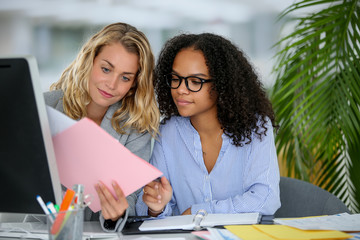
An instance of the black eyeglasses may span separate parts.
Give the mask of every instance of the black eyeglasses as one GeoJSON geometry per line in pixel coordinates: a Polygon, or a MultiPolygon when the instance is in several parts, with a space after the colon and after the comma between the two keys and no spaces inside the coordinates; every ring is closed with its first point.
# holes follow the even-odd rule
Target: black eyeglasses
{"type": "Polygon", "coordinates": [[[199,77],[193,76],[183,77],[176,74],[168,74],[170,75],[166,76],[168,86],[173,89],[178,89],[181,84],[183,79],[185,80],[185,84],[188,90],[193,92],[197,92],[200,91],[204,83],[212,82],[214,80],[212,79],[204,79],[199,77]]]}

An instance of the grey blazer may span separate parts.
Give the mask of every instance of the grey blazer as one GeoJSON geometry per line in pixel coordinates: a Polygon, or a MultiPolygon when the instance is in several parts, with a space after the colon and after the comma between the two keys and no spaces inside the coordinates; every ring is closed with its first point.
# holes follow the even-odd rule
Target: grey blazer
{"type": "MultiPolygon", "coordinates": [[[[139,133],[134,129],[127,129],[125,134],[120,134],[115,131],[111,124],[111,119],[115,111],[121,106],[121,101],[110,106],[105,115],[101,123],[100,127],[106,131],[132,152],[141,158],[149,162],[151,151],[151,136],[148,132],[144,133],[139,133]]],[[[134,193],[128,196],[127,200],[129,204],[129,207],[126,211],[124,217],[119,219],[117,222],[114,230],[109,230],[104,227],[104,219],[102,214],[97,213],[93,213],[88,207],[85,211],[85,215],[84,217],[85,221],[99,220],[104,231],[110,232],[121,231],[126,223],[128,216],[136,216],[135,207],[137,197],[139,190],[134,193]]],[[[63,113],[63,94],[62,90],[54,90],[56,91],[45,92],[44,95],[45,99],[45,103],[49,106],[54,108],[59,111],[63,113]]]]}

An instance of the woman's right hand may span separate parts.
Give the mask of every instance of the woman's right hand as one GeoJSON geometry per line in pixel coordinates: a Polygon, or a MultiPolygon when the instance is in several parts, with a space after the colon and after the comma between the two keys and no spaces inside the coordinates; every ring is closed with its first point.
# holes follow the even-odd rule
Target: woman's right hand
{"type": "Polygon", "coordinates": [[[158,216],[164,209],[167,203],[171,200],[172,194],[172,188],[168,180],[163,176],[160,181],[153,181],[145,186],[143,189],[144,194],[143,195],[143,199],[144,203],[148,206],[149,209],[148,213],[152,216],[158,216]]]}
{"type": "Polygon", "coordinates": [[[105,185],[105,184],[100,181],[95,187],[99,197],[101,205],[101,212],[105,220],[109,219],[113,221],[116,221],[124,215],[126,210],[129,207],[126,197],[123,192],[119,185],[115,182],[111,182],[114,190],[116,194],[116,198],[114,197],[110,191],[105,185]]]}

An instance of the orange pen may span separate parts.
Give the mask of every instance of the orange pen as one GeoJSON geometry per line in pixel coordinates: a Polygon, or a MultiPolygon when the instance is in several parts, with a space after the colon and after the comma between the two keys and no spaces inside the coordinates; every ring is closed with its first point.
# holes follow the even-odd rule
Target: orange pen
{"type": "Polygon", "coordinates": [[[63,222],[66,212],[69,208],[72,202],[76,192],[71,189],[67,189],[62,202],[60,206],[60,209],[58,215],[55,220],[52,226],[51,230],[51,234],[53,234],[53,235],[58,233],[63,222]]]}

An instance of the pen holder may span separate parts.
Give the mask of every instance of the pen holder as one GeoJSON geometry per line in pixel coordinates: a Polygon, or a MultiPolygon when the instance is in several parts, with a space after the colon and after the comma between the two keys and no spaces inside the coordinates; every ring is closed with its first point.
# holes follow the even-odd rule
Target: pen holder
{"type": "Polygon", "coordinates": [[[81,209],[77,209],[60,212],[53,214],[47,215],[47,223],[49,236],[49,240],[63,240],[78,239],[82,239],[83,232],[84,216],[84,208],[79,208],[81,209]]]}

